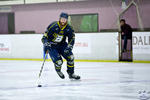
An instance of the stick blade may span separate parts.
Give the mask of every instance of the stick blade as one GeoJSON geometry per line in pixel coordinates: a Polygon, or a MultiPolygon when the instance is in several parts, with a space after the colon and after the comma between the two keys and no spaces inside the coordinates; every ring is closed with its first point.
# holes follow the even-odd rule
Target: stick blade
{"type": "Polygon", "coordinates": [[[39,84],[37,87],[41,87],[43,86],[39,84]]]}

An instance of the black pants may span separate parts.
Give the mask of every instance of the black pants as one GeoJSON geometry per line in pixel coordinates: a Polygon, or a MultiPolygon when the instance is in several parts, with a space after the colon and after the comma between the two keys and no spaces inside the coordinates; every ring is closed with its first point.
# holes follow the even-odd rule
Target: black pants
{"type": "Polygon", "coordinates": [[[127,36],[124,36],[123,39],[124,41],[123,46],[123,50],[127,50],[127,36]]]}

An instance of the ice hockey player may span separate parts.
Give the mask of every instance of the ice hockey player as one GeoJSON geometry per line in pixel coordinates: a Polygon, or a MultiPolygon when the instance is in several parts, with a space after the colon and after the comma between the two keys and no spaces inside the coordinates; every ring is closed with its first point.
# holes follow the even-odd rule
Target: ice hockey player
{"type": "Polygon", "coordinates": [[[44,34],[42,38],[42,42],[44,46],[45,52],[48,50],[48,52],[54,64],[55,68],[55,69],[57,73],[60,77],[60,78],[64,79],[65,77],[63,73],[62,74],[61,69],[63,62],[63,61],[62,57],[66,59],[67,63],[67,72],[69,76],[70,79],[76,79],[76,80],[80,79],[80,77],[79,75],[75,75],[74,70],[74,56],[72,52],[73,47],[75,42],[75,36],[73,28],[68,24],[68,14],[63,12],[60,15],[59,21],[56,21],[50,24],[47,28],[47,29],[44,34]]]}

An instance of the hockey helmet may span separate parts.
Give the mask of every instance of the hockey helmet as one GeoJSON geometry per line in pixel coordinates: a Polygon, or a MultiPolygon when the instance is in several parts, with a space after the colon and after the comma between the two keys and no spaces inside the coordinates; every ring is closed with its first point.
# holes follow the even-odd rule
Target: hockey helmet
{"type": "Polygon", "coordinates": [[[68,20],[68,14],[63,12],[60,14],[60,18],[64,18],[68,20]]]}

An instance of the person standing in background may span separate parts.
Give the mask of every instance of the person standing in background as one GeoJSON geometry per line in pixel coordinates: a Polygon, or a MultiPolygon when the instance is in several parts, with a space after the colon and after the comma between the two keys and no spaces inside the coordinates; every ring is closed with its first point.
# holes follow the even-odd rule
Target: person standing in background
{"type": "Polygon", "coordinates": [[[127,40],[130,39],[132,40],[132,29],[130,25],[128,23],[127,25],[125,19],[121,19],[120,21],[121,33],[121,37],[124,41],[123,45],[122,52],[126,52],[127,50],[127,40]]]}

